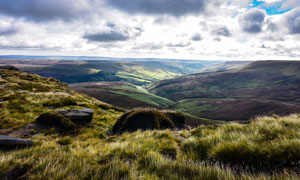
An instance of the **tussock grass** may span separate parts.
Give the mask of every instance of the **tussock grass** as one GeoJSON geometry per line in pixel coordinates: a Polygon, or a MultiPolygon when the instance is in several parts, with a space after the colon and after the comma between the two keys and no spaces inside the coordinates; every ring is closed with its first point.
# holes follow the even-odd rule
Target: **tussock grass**
{"type": "Polygon", "coordinates": [[[248,125],[243,125],[235,123],[228,124],[217,127],[200,127],[191,133],[195,135],[183,143],[183,149],[191,159],[197,159],[217,161],[234,164],[244,164],[256,166],[270,166],[274,167],[291,166],[298,166],[300,160],[299,156],[300,144],[300,115],[291,115],[284,117],[262,117],[256,119],[248,125]]]}

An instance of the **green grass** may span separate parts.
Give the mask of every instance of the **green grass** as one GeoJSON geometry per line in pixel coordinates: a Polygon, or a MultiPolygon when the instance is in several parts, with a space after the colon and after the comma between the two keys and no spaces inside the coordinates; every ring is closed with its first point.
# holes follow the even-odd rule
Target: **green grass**
{"type": "Polygon", "coordinates": [[[195,159],[210,159],[215,161],[219,161],[227,163],[242,164],[261,166],[289,166],[298,164],[300,157],[298,153],[297,153],[300,149],[299,133],[300,125],[299,121],[300,117],[298,114],[285,117],[265,117],[256,119],[248,125],[243,125],[235,123],[232,123],[213,128],[201,127],[193,131],[194,136],[184,143],[184,148],[190,158],[195,159]]]}
{"type": "Polygon", "coordinates": [[[45,136],[41,134],[32,138],[38,143],[33,147],[22,150],[17,150],[10,152],[0,151],[0,177],[9,170],[17,166],[28,167],[27,174],[30,179],[72,179],[153,179],[205,179],[210,180],[227,179],[231,180],[240,179],[247,179],[251,180],[258,179],[299,179],[300,177],[291,170],[287,173],[283,172],[265,173],[261,172],[257,174],[253,174],[245,170],[241,169],[239,175],[234,171],[228,163],[242,162],[247,164],[258,163],[263,163],[260,165],[270,165],[284,162],[290,164],[298,161],[299,143],[297,139],[299,136],[299,115],[295,115],[287,117],[273,118],[268,117],[262,118],[256,120],[248,126],[236,124],[223,125],[219,127],[205,127],[192,131],[192,134],[185,142],[172,135],[176,132],[168,130],[162,131],[139,131],[132,133],[126,133],[120,136],[104,137],[100,138],[96,133],[92,135],[90,131],[83,131],[79,134],[75,136],[62,138],[54,134],[45,136]],[[265,138],[265,134],[277,134],[273,132],[262,134],[258,132],[272,131],[274,127],[278,127],[273,131],[281,133],[275,137],[265,138]]]}
{"type": "Polygon", "coordinates": [[[16,71],[0,70],[0,74],[2,75],[4,83],[2,88],[0,88],[0,99],[7,100],[1,103],[0,124],[0,129],[9,129],[12,131],[32,122],[41,114],[53,111],[52,109],[48,109],[47,106],[52,106],[57,109],[81,108],[86,107],[94,109],[96,112],[96,118],[100,118],[102,115],[101,107],[105,106],[107,111],[110,113],[117,114],[118,109],[107,105],[101,102],[84,95],[75,92],[66,87],[63,83],[54,79],[41,77],[40,76],[16,71]]]}

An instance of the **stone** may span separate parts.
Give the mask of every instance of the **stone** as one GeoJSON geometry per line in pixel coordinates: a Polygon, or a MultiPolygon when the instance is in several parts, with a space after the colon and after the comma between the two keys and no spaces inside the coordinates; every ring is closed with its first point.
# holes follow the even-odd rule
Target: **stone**
{"type": "Polygon", "coordinates": [[[14,149],[26,147],[31,146],[33,145],[33,141],[31,140],[22,139],[17,137],[9,136],[0,135],[0,149],[14,149]]]}
{"type": "Polygon", "coordinates": [[[75,109],[63,110],[57,111],[60,113],[71,120],[73,122],[77,124],[83,124],[91,122],[93,118],[94,110],[87,108],[83,109],[75,109]]]}
{"type": "Polygon", "coordinates": [[[70,94],[66,92],[56,92],[53,94],[58,95],[69,96],[70,94]]]}
{"type": "Polygon", "coordinates": [[[4,66],[0,66],[0,69],[13,70],[17,70],[18,71],[20,70],[15,67],[10,65],[6,65],[4,66]]]}

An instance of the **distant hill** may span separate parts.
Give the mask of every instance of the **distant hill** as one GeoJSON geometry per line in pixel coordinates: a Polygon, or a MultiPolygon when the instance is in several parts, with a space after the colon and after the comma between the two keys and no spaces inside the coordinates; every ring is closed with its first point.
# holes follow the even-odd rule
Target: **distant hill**
{"type": "Polygon", "coordinates": [[[190,113],[197,116],[207,118],[221,120],[246,120],[260,115],[283,114],[295,113],[300,112],[300,70],[300,62],[296,61],[258,61],[252,63],[241,69],[217,72],[202,73],[184,76],[159,82],[149,86],[149,91],[155,94],[169,99],[175,102],[174,109],[190,113]]]}
{"type": "Polygon", "coordinates": [[[253,62],[255,61],[229,61],[222,63],[218,64],[214,64],[206,66],[206,67],[201,69],[200,72],[204,73],[205,72],[211,72],[224,71],[236,69],[240,69],[243,68],[253,62]]]}
{"type": "Polygon", "coordinates": [[[300,68],[299,61],[258,61],[249,64],[242,69],[242,71],[259,72],[263,73],[264,72],[277,74],[277,73],[285,75],[300,75],[300,68]]]}
{"type": "Polygon", "coordinates": [[[111,59],[103,60],[85,60],[83,57],[76,60],[65,59],[59,60],[63,57],[56,58],[51,56],[49,59],[44,59],[47,57],[39,57],[43,59],[36,57],[30,60],[30,57],[22,57],[25,59],[6,59],[0,56],[0,64],[4,65],[11,64],[23,71],[40,75],[46,77],[53,77],[62,81],[69,83],[91,82],[106,81],[113,81],[111,82],[119,81],[126,82],[137,85],[145,85],[156,81],[173,78],[178,76],[200,72],[205,67],[225,63],[222,61],[205,61],[183,60],[178,60],[170,61],[172,60],[149,59],[134,59],[130,62],[129,59],[119,60],[111,59]]]}

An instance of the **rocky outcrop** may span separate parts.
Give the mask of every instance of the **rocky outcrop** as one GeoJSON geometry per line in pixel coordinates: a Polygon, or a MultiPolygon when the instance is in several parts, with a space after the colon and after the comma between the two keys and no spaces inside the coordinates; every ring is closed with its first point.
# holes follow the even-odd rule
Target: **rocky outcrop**
{"type": "Polygon", "coordinates": [[[76,132],[78,127],[78,125],[82,125],[91,122],[93,117],[94,111],[94,110],[87,108],[85,109],[69,109],[63,110],[44,113],[39,116],[36,120],[36,123],[42,127],[43,129],[48,128],[54,128],[60,132],[72,132],[70,131],[76,132]]]}
{"type": "Polygon", "coordinates": [[[33,141],[32,140],[28,140],[15,137],[11,136],[8,136],[0,135],[0,149],[14,149],[26,147],[31,146],[33,145],[33,141]]]}
{"type": "Polygon", "coordinates": [[[83,109],[76,109],[62,110],[58,111],[59,113],[63,115],[67,118],[68,118],[73,122],[77,124],[83,124],[91,122],[93,118],[94,110],[87,108],[83,109]]]}

